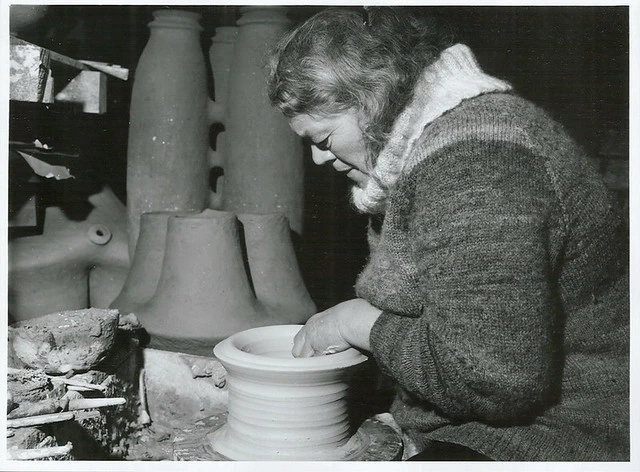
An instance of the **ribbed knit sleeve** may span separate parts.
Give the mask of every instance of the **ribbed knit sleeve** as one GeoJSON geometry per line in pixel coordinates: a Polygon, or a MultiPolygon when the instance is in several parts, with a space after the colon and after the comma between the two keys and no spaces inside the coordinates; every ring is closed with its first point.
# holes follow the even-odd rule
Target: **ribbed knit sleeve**
{"type": "MultiPolygon", "coordinates": [[[[522,146],[498,141],[467,140],[445,147],[421,162],[407,175],[400,179],[389,200],[387,211],[395,219],[387,223],[406,236],[416,269],[411,275],[420,298],[411,302],[420,308],[420,314],[384,311],[373,327],[370,338],[373,354],[381,369],[390,375],[411,395],[426,402],[449,418],[461,420],[477,419],[488,422],[525,421],[553,400],[552,386],[557,383],[557,342],[559,301],[552,289],[554,252],[561,235],[550,234],[551,218],[562,218],[558,202],[543,161],[522,146]]],[[[370,279],[361,284],[376,287],[370,279]]],[[[376,300],[373,291],[366,298],[376,300]]]]}

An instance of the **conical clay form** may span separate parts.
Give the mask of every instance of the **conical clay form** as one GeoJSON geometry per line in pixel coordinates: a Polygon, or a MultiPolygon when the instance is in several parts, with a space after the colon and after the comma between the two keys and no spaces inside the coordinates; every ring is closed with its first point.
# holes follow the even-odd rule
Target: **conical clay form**
{"type": "Polygon", "coordinates": [[[280,214],[239,214],[238,218],[243,226],[251,276],[256,296],[265,306],[271,317],[281,323],[304,323],[310,316],[316,312],[316,306],[309,294],[302,279],[291,240],[289,224],[285,216],[280,214]]]}
{"type": "Polygon", "coordinates": [[[357,434],[351,436],[352,426],[349,422],[347,395],[350,378],[356,368],[368,359],[358,351],[351,349],[332,355],[307,358],[293,358],[291,352],[294,337],[302,325],[280,325],[255,328],[236,334],[215,346],[214,354],[226,369],[229,395],[227,424],[210,436],[214,450],[228,459],[239,460],[349,460],[357,456],[368,444],[357,434]]]}
{"type": "Polygon", "coordinates": [[[155,292],[160,278],[166,245],[167,226],[169,217],[181,215],[186,216],[189,212],[180,212],[161,211],[144,213],[141,216],[139,237],[131,267],[120,293],[111,304],[111,308],[117,308],[123,315],[136,311],[139,306],[151,299],[155,292]]]}
{"type": "Polygon", "coordinates": [[[199,214],[186,216],[171,216],[168,221],[165,252],[160,279],[154,296],[134,312],[151,337],[151,344],[161,348],[160,343],[166,342],[175,345],[183,344],[184,351],[190,343],[195,350],[197,345],[209,347],[233,333],[251,327],[267,324],[267,316],[251,289],[243,261],[237,219],[232,213],[209,210],[199,214]]]}

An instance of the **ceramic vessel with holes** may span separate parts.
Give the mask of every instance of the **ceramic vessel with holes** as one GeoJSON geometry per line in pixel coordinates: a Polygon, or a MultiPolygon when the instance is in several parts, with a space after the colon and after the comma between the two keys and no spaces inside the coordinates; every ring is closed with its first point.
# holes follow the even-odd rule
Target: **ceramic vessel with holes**
{"type": "Polygon", "coordinates": [[[213,450],[231,460],[348,460],[366,448],[366,440],[354,432],[349,420],[347,393],[350,380],[356,369],[367,361],[367,357],[354,348],[334,354],[308,358],[294,358],[291,353],[294,337],[302,325],[281,325],[253,328],[233,335],[214,347],[214,354],[227,370],[227,382],[229,390],[228,419],[224,426],[211,435],[213,450]]]}

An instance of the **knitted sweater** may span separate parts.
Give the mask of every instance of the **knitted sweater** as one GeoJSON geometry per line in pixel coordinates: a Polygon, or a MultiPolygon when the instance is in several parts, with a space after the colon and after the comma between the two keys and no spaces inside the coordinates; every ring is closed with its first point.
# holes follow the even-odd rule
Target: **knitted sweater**
{"type": "MultiPolygon", "coordinates": [[[[361,195],[360,201],[371,201],[370,213],[384,212],[384,219],[372,217],[369,230],[370,257],[356,284],[357,295],[383,310],[370,333],[371,352],[382,371],[394,379],[399,389],[391,409],[394,419],[420,450],[432,439],[462,444],[496,460],[551,461],[629,460],[629,300],[627,235],[601,178],[566,132],[540,109],[506,90],[498,81],[495,90],[474,87],[462,100],[427,102],[433,111],[424,114],[424,97],[431,89],[465,82],[428,80],[419,82],[414,100],[398,121],[389,142],[394,149],[382,151],[383,167],[393,168],[388,159],[399,161],[392,176],[376,189],[375,196],[361,195]],[[423,121],[401,119],[407,115],[426,117],[423,121]]],[[[424,75],[433,78],[433,69],[442,69],[442,62],[461,56],[442,76],[484,77],[467,47],[456,45],[424,75]]]]}

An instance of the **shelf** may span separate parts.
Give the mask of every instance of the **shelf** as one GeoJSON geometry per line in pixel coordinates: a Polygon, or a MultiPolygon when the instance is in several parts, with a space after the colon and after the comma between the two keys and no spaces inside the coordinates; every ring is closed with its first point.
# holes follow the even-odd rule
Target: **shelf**
{"type": "Polygon", "coordinates": [[[82,112],[102,114],[106,112],[107,104],[107,77],[111,76],[121,80],[128,80],[128,69],[116,65],[92,61],[77,60],[15,37],[11,35],[10,46],[10,100],[43,103],[52,103],[59,102],[76,104],[82,107],[82,112]]]}

